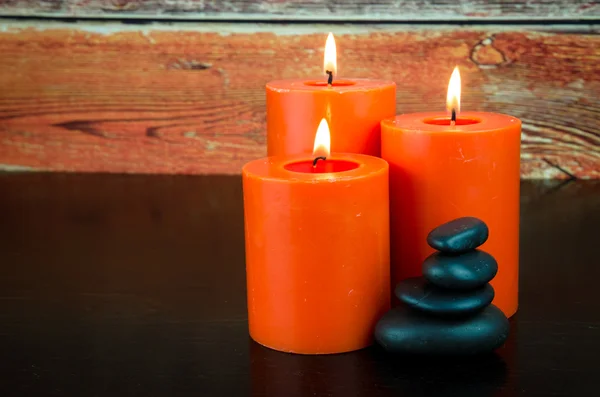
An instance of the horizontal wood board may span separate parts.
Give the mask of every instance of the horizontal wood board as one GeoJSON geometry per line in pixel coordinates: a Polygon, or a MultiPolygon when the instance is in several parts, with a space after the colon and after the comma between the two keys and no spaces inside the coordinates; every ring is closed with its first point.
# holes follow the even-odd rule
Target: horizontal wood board
{"type": "Polygon", "coordinates": [[[465,20],[470,21],[491,19],[521,21],[546,19],[565,20],[600,19],[600,6],[597,1],[580,0],[369,0],[332,1],[328,0],[185,0],[178,1],[167,0],[0,0],[0,15],[41,16],[87,18],[157,18],[201,20],[205,19],[222,20],[268,20],[393,21],[465,20]]]}
{"type": "Polygon", "coordinates": [[[337,36],[340,76],[391,79],[398,83],[398,113],[443,110],[448,79],[454,65],[460,65],[463,79],[463,109],[506,113],[523,119],[522,176],[526,178],[600,178],[600,36],[593,26],[528,27],[524,26],[440,27],[368,25],[352,26],[293,25],[258,25],[251,28],[234,24],[171,25],[71,24],[49,23],[35,26],[3,22],[0,27],[0,169],[19,170],[149,173],[238,173],[245,162],[265,155],[265,83],[273,79],[300,77],[320,78],[325,34],[332,29],[337,36]]]}

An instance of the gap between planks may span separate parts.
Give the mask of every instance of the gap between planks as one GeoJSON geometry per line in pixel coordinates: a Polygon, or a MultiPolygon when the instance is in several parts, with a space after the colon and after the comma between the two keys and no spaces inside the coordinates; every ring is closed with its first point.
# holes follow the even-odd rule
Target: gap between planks
{"type": "Polygon", "coordinates": [[[146,23],[128,23],[119,19],[79,20],[43,19],[39,20],[7,18],[0,15],[0,31],[9,33],[14,30],[27,29],[33,29],[41,31],[59,29],[75,29],[91,33],[106,34],[125,32],[172,31],[207,33],[218,33],[222,35],[260,33],[269,33],[282,36],[326,33],[331,31],[335,34],[368,34],[377,32],[388,33],[429,31],[427,32],[441,32],[463,30],[504,32],[512,31],[585,34],[600,35],[600,24],[585,22],[579,23],[553,24],[545,22],[541,24],[488,23],[480,24],[427,23],[423,24],[417,23],[396,24],[392,23],[333,24],[325,23],[289,23],[281,24],[271,21],[267,21],[263,23],[248,23],[204,21],[197,23],[191,21],[183,20],[173,23],[169,21],[153,20],[146,23]]]}

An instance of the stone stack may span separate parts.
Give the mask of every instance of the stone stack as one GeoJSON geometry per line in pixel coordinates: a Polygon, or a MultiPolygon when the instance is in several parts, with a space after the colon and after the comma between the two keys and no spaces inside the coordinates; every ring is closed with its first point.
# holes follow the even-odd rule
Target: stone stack
{"type": "Polygon", "coordinates": [[[485,223],[477,218],[463,217],[439,226],[430,233],[427,239],[429,245],[438,251],[427,258],[423,264],[423,276],[404,280],[397,285],[395,294],[402,304],[384,315],[378,323],[375,332],[375,338],[387,351],[398,353],[421,354],[448,354],[453,355],[481,353],[494,350],[505,342],[509,332],[509,323],[503,312],[491,303],[494,297],[494,290],[489,283],[497,273],[498,267],[496,260],[486,252],[476,249],[487,240],[489,232],[485,223]]]}

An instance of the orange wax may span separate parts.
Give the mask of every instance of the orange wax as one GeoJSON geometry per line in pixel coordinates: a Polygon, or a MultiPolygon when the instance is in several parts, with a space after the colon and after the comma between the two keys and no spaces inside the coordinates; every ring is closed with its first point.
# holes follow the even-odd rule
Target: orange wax
{"type": "Polygon", "coordinates": [[[322,118],[326,118],[331,129],[331,148],[336,152],[359,153],[380,156],[380,121],[396,115],[396,86],[394,82],[365,79],[353,79],[349,80],[334,80],[332,86],[328,87],[325,81],[295,80],[284,80],[269,82],[266,87],[267,101],[267,128],[268,156],[274,156],[312,153],[314,133],[322,118]]]}
{"type": "Polygon", "coordinates": [[[372,332],[377,321],[390,307],[388,165],[383,159],[357,154],[334,154],[313,168],[309,155],[298,157],[271,157],[252,161],[243,167],[243,177],[249,329],[251,337],[260,344],[280,351],[308,354],[339,353],[363,348],[372,344],[372,332]]]}
{"type": "Polygon", "coordinates": [[[460,114],[455,126],[451,126],[449,118],[437,113],[406,114],[382,121],[382,157],[390,163],[390,210],[392,277],[394,283],[406,278],[421,275],[421,266],[424,259],[434,251],[426,243],[426,236],[433,228],[453,219],[464,216],[474,216],[486,222],[490,230],[489,239],[481,248],[495,257],[499,266],[498,274],[492,282],[496,295],[494,302],[507,316],[511,316],[517,311],[518,301],[520,144],[521,121],[513,117],[499,114],[476,112],[465,112],[460,114]]]}

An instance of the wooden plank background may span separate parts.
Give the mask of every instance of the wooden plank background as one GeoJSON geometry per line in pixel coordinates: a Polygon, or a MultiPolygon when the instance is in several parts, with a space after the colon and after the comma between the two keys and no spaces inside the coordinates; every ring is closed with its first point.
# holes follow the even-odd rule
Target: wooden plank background
{"type": "Polygon", "coordinates": [[[398,83],[397,105],[399,113],[443,109],[448,76],[454,65],[460,65],[463,79],[463,109],[503,112],[523,119],[522,176],[526,178],[600,178],[600,27],[600,2],[575,0],[224,0],[0,0],[0,111],[0,170],[21,170],[150,173],[239,173],[244,162],[265,155],[265,83],[273,79],[300,77],[320,78],[324,37],[329,30],[336,34],[341,76],[389,79],[398,83]],[[362,23],[341,25],[317,24],[330,21],[362,23]],[[463,20],[472,25],[456,25],[463,20]],[[137,19],[144,24],[130,24],[137,19]]]}
{"type": "Polygon", "coordinates": [[[358,20],[379,21],[486,20],[490,19],[515,21],[528,20],[573,20],[598,19],[600,15],[600,6],[597,1],[581,0],[373,0],[369,1],[361,0],[336,1],[324,0],[146,0],[0,0],[0,12],[4,15],[30,15],[63,17],[128,18],[159,18],[204,20],[202,19],[248,20],[333,20],[354,21],[358,20]]]}
{"type": "Polygon", "coordinates": [[[320,78],[325,34],[331,29],[336,35],[341,76],[392,79],[398,83],[397,105],[399,113],[444,109],[448,78],[454,65],[460,65],[463,78],[463,109],[502,112],[523,119],[523,178],[600,178],[600,34],[594,26],[527,27],[523,26],[441,27],[369,25],[347,26],[295,25],[184,24],[139,26],[99,23],[30,25],[5,22],[0,25],[0,161],[3,169],[103,172],[162,173],[239,173],[242,165],[249,160],[265,155],[265,82],[274,79],[306,76],[320,78]]]}

